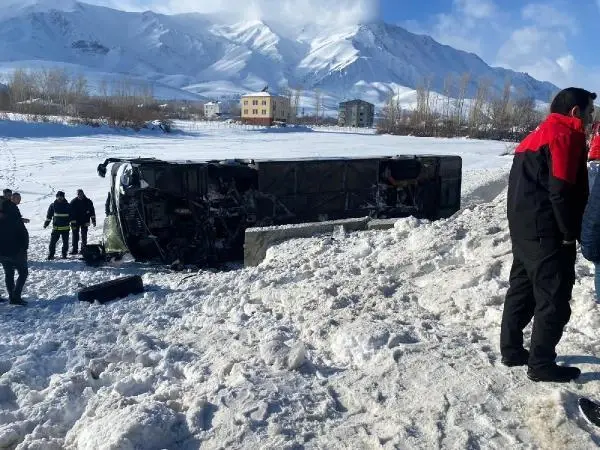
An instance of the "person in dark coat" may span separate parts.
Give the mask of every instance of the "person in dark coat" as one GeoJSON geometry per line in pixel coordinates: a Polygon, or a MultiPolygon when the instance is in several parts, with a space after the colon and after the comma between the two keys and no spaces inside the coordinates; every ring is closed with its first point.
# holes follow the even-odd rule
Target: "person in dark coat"
{"type": "Polygon", "coordinates": [[[27,304],[21,297],[22,293],[28,274],[28,270],[27,253],[29,241],[29,236],[17,205],[3,196],[0,202],[0,261],[3,267],[5,275],[5,282],[10,304],[25,306],[27,304]],[[19,274],[16,284],[14,279],[15,271],[19,274]]]}
{"type": "Polygon", "coordinates": [[[49,248],[48,260],[54,259],[56,245],[59,239],[62,238],[62,257],[67,258],[70,224],[71,217],[70,208],[70,203],[66,200],[64,191],[58,191],[56,194],[56,199],[49,207],[47,213],[47,217],[44,223],[44,228],[47,228],[52,220],[53,228],[49,248]]]}
{"type": "Polygon", "coordinates": [[[581,238],[581,252],[584,257],[594,263],[595,269],[595,290],[596,302],[600,304],[600,184],[598,176],[600,173],[600,122],[596,122],[593,128],[592,137],[590,143],[590,150],[588,156],[588,174],[590,194],[583,218],[581,238]]]}
{"type": "MultiPolygon", "coordinates": [[[[18,206],[21,202],[21,194],[18,192],[13,192],[11,198],[12,202],[18,207],[18,206]]],[[[29,223],[30,221],[30,219],[24,218],[21,220],[25,223],[29,223]]]]}
{"type": "Polygon", "coordinates": [[[81,230],[81,238],[82,250],[87,244],[87,239],[88,229],[91,222],[95,228],[96,224],[96,220],[94,206],[92,201],[86,197],[82,189],[77,189],[77,196],[70,202],[72,238],[72,249],[71,254],[78,254],[78,249],[80,233],[81,230]]]}
{"type": "Polygon", "coordinates": [[[579,368],[557,365],[555,349],[570,318],[570,301],[575,278],[576,241],[580,239],[582,219],[588,196],[587,154],[585,128],[592,121],[594,93],[578,88],[568,88],[559,92],[551,103],[551,113],[538,127],[524,139],[516,149],[509,177],[507,200],[507,213],[513,256],[509,287],[505,299],[501,328],[500,345],[503,364],[509,366],[528,365],[527,376],[533,381],[567,382],[580,376],[579,368]],[[523,330],[533,318],[530,352],[523,347],[523,330]]]}

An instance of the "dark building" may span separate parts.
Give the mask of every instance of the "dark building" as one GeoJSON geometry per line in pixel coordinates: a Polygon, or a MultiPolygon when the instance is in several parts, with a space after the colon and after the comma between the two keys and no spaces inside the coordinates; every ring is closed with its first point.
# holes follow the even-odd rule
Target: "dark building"
{"type": "Polygon", "coordinates": [[[8,107],[10,102],[9,95],[9,87],[4,84],[0,83],[0,109],[3,109],[8,107]]]}
{"type": "Polygon", "coordinates": [[[362,127],[372,127],[374,119],[374,105],[368,102],[357,99],[340,103],[339,107],[338,126],[362,127]]]}

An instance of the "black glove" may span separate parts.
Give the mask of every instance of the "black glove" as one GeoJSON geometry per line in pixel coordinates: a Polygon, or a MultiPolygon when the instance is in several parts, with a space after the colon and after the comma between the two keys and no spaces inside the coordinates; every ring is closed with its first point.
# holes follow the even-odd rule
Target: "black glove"
{"type": "Polygon", "coordinates": [[[94,227],[96,226],[96,220],[95,218],[91,218],[91,221],[94,227]]]}
{"type": "Polygon", "coordinates": [[[43,228],[47,228],[50,223],[49,219],[48,221],[47,219],[44,223],[43,228]]]}

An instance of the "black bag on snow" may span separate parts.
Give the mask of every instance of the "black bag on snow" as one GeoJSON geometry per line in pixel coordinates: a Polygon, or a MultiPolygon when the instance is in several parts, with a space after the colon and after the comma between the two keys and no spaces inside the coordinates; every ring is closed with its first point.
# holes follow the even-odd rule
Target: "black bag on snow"
{"type": "Polygon", "coordinates": [[[119,278],[90,286],[80,290],[78,294],[78,300],[83,301],[92,302],[96,301],[103,303],[116,299],[126,297],[131,294],[138,294],[144,292],[144,288],[142,278],[138,275],[119,278]]]}
{"type": "Polygon", "coordinates": [[[101,264],[106,261],[106,256],[105,251],[103,246],[99,244],[88,244],[82,248],[81,254],[86,264],[92,266],[97,266],[101,264]]]}

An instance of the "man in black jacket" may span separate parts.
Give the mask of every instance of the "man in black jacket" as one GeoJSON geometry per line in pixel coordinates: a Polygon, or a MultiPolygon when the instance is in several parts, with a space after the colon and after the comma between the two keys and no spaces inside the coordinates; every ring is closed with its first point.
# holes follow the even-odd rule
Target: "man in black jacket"
{"type": "MultiPolygon", "coordinates": [[[[12,202],[18,207],[18,206],[21,202],[21,194],[18,192],[13,192],[11,198],[12,202]]],[[[22,221],[25,223],[29,223],[31,219],[23,218],[22,217],[22,221]]]]}
{"type": "Polygon", "coordinates": [[[551,103],[551,113],[539,127],[525,138],[516,149],[509,177],[507,204],[508,223],[512,242],[513,260],[510,276],[510,285],[506,295],[502,320],[500,343],[503,364],[509,366],[528,365],[527,376],[534,381],[567,382],[580,376],[579,368],[556,365],[555,349],[570,318],[570,301],[575,278],[576,241],[580,238],[582,218],[588,196],[587,157],[585,126],[591,122],[596,94],[579,88],[567,88],[558,93],[551,103]],[[533,318],[530,352],[523,347],[523,330],[533,318]]]}
{"type": "Polygon", "coordinates": [[[96,227],[96,220],[94,206],[92,201],[86,197],[82,189],[77,189],[77,196],[70,202],[72,238],[72,249],[71,254],[77,254],[79,241],[80,229],[81,231],[81,236],[82,250],[87,244],[87,235],[90,222],[96,227]]]}
{"type": "Polygon", "coordinates": [[[53,228],[49,248],[48,260],[54,259],[56,247],[59,238],[62,238],[62,257],[67,258],[71,214],[70,213],[70,206],[63,191],[58,191],[56,194],[56,199],[48,208],[46,221],[44,223],[44,228],[47,228],[52,220],[53,228]]]}
{"type": "Polygon", "coordinates": [[[5,282],[10,304],[25,306],[27,304],[21,297],[22,292],[28,273],[27,253],[29,240],[29,236],[17,205],[5,197],[0,200],[0,261],[3,267],[5,275],[5,282]],[[18,274],[18,278],[16,284],[14,278],[16,270],[18,274]]]}

